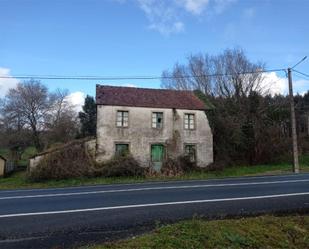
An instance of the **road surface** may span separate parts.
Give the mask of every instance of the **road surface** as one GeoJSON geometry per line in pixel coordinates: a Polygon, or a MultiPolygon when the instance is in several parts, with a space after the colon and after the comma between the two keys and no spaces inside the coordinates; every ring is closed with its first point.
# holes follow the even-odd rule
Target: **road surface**
{"type": "Polygon", "coordinates": [[[238,216],[265,213],[302,211],[307,212],[309,208],[309,174],[232,178],[224,179],[162,182],[152,182],[136,184],[101,185],[80,187],[0,191],[0,248],[49,248],[56,245],[65,248],[82,243],[89,243],[95,241],[105,241],[141,233],[153,228],[159,222],[165,223],[197,216],[204,216],[208,218],[214,218],[230,216],[238,216]]]}

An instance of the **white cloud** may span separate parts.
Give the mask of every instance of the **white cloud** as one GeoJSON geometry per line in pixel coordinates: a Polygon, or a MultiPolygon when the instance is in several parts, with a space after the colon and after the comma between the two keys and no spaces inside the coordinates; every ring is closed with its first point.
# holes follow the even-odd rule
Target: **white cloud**
{"type": "MultiPolygon", "coordinates": [[[[224,12],[231,4],[236,2],[238,0],[135,0],[140,9],[144,12],[149,22],[148,28],[157,31],[162,34],[166,36],[173,34],[180,33],[184,31],[185,27],[184,18],[184,14],[189,14],[195,16],[202,15],[207,8],[209,12],[216,14],[220,14],[224,12]]],[[[121,0],[114,0],[114,2],[123,3],[128,3],[131,1],[121,0]]]]}
{"type": "Polygon", "coordinates": [[[84,102],[86,95],[84,92],[76,91],[78,92],[74,92],[68,95],[67,98],[68,102],[72,104],[74,106],[74,110],[78,112],[82,110],[82,106],[84,105],[84,102]]]}
{"type": "MultiPolygon", "coordinates": [[[[261,86],[269,90],[269,93],[273,95],[277,94],[281,94],[285,95],[288,94],[288,81],[286,77],[282,77],[278,76],[275,72],[272,72],[268,73],[263,73],[263,82],[261,86]]],[[[298,93],[302,95],[308,91],[309,85],[309,80],[300,79],[302,80],[293,79],[293,93],[294,95],[298,94],[298,93]]]]}
{"type": "Polygon", "coordinates": [[[261,85],[263,88],[264,89],[268,89],[268,90],[271,95],[280,94],[286,94],[288,89],[288,83],[286,78],[283,78],[277,75],[276,72],[271,72],[269,73],[263,73],[263,81],[261,85]]]}
{"type": "Polygon", "coordinates": [[[201,14],[205,9],[209,3],[209,0],[176,0],[177,4],[181,6],[188,12],[193,13],[191,14],[197,15],[201,14]]]}
{"type": "MultiPolygon", "coordinates": [[[[0,97],[4,97],[10,88],[15,88],[19,81],[20,80],[18,80],[14,78],[0,78],[0,97]]],[[[6,68],[1,68],[0,66],[0,76],[8,77],[12,77],[10,75],[10,69],[6,68]]]]}
{"type": "Polygon", "coordinates": [[[181,22],[174,5],[167,1],[161,0],[137,0],[138,4],[141,9],[145,14],[150,23],[148,27],[153,30],[157,31],[164,35],[168,35],[181,32],[184,30],[184,24],[181,22]]]}

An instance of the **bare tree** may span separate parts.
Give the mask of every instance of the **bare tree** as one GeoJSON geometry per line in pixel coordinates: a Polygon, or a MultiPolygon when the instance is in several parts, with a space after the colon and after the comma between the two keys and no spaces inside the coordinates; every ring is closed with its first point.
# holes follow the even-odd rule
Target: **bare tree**
{"type": "Polygon", "coordinates": [[[45,118],[47,114],[50,109],[52,98],[50,98],[47,87],[39,81],[34,80],[30,80],[18,84],[16,88],[10,89],[8,93],[5,97],[3,101],[1,110],[2,116],[8,120],[7,124],[21,130],[22,126],[23,127],[31,128],[33,141],[37,149],[41,149],[42,147],[40,136],[40,132],[44,127],[45,118]]]}
{"type": "Polygon", "coordinates": [[[251,63],[241,49],[226,49],[223,53],[216,56],[204,55],[200,54],[196,55],[191,55],[188,59],[188,64],[184,65],[176,64],[171,72],[167,70],[162,73],[163,78],[161,86],[164,88],[169,88],[181,90],[199,90],[209,96],[235,97],[248,96],[253,91],[261,93],[265,90],[262,86],[263,77],[260,71],[265,68],[263,63],[251,63]],[[246,72],[255,72],[246,74],[246,72]]]}
{"type": "Polygon", "coordinates": [[[57,89],[54,93],[52,93],[50,98],[53,103],[46,117],[46,127],[48,134],[49,132],[48,139],[48,143],[59,142],[66,142],[71,139],[75,136],[78,130],[78,122],[77,113],[74,109],[73,104],[69,101],[68,97],[69,93],[68,90],[57,89]]]}
{"type": "Polygon", "coordinates": [[[268,95],[269,90],[264,83],[264,74],[260,72],[265,68],[264,64],[260,62],[254,63],[249,60],[241,49],[227,49],[223,53],[214,56],[198,54],[188,57],[188,61],[184,65],[177,63],[171,71],[167,70],[163,72],[162,87],[167,88],[183,90],[200,90],[194,92],[208,105],[213,104],[215,108],[207,113],[213,133],[214,141],[214,148],[215,160],[222,161],[226,164],[243,162],[253,164],[259,162],[270,162],[276,156],[280,156],[288,151],[289,122],[288,111],[285,107],[287,103],[285,96],[274,96],[268,95]]]}

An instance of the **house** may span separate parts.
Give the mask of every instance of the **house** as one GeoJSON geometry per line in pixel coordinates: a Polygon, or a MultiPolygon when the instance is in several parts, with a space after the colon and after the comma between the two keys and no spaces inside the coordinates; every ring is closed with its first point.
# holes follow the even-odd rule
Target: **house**
{"type": "Polygon", "coordinates": [[[146,167],[150,166],[159,171],[165,158],[176,158],[182,155],[188,155],[192,161],[196,162],[198,166],[204,167],[213,162],[213,137],[205,111],[209,108],[191,91],[185,91],[124,87],[97,85],[96,90],[97,118],[96,159],[99,163],[110,159],[115,155],[129,152],[142,166],[146,167]]]}
{"type": "Polygon", "coordinates": [[[5,175],[5,171],[6,159],[0,155],[0,177],[3,177],[5,175]]]}

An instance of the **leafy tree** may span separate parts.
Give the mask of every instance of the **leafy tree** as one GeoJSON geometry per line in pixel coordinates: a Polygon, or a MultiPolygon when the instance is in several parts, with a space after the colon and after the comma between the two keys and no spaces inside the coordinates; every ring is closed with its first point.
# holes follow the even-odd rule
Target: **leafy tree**
{"type": "Polygon", "coordinates": [[[85,101],[83,107],[82,106],[83,112],[79,112],[79,117],[81,124],[81,135],[82,137],[91,136],[95,136],[96,134],[96,104],[94,98],[88,95],[87,95],[85,99],[85,101]]]}

